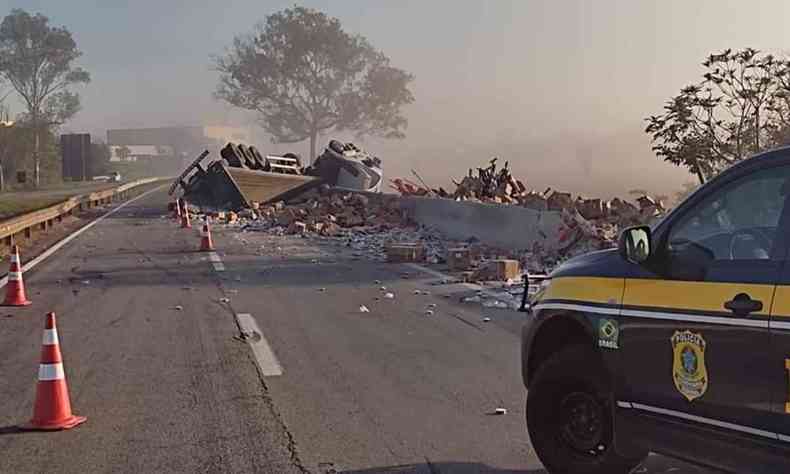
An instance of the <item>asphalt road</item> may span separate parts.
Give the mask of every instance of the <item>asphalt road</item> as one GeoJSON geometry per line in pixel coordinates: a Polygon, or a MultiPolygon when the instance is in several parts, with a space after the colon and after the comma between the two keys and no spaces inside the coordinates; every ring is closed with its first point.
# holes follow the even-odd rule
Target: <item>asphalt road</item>
{"type": "MultiPolygon", "coordinates": [[[[305,472],[544,473],[530,446],[524,423],[525,393],[520,381],[518,336],[522,313],[457,303],[460,286],[438,285],[436,276],[408,266],[366,262],[340,248],[317,246],[302,239],[215,229],[216,256],[197,252],[198,230],[184,230],[164,216],[165,192],[159,192],[131,204],[102,221],[25,275],[31,308],[0,308],[0,472],[305,472]],[[69,431],[50,433],[20,432],[14,427],[31,416],[45,312],[55,310],[74,412],[88,417],[87,423],[69,431]],[[498,407],[507,409],[505,416],[492,414],[498,407]]],[[[658,456],[651,456],[639,473],[701,473],[705,471],[658,456]]]]}

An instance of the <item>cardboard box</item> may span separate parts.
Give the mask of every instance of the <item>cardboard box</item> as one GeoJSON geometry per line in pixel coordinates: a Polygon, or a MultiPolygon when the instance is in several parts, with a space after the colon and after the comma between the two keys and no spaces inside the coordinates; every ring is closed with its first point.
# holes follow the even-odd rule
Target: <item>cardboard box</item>
{"type": "Polygon", "coordinates": [[[388,262],[395,263],[416,262],[420,262],[424,261],[425,257],[424,249],[420,243],[392,243],[386,245],[385,248],[388,262]]]}
{"type": "Polygon", "coordinates": [[[519,261],[510,259],[500,259],[494,261],[494,269],[495,279],[499,281],[506,281],[510,279],[516,280],[520,278],[521,274],[519,261]]]}
{"type": "Polygon", "coordinates": [[[489,261],[477,271],[474,273],[474,278],[479,281],[506,281],[510,279],[515,280],[519,279],[521,276],[520,265],[517,260],[507,259],[499,259],[497,260],[489,261]]]}
{"type": "Polygon", "coordinates": [[[470,269],[473,262],[472,253],[469,248],[454,248],[452,249],[448,249],[447,260],[450,271],[465,271],[470,269]]]}

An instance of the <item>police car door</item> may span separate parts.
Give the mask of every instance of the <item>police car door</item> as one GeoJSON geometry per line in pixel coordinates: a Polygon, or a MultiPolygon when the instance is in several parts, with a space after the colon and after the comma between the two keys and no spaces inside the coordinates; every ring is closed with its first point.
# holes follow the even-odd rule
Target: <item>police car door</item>
{"type": "Polygon", "coordinates": [[[768,323],[775,288],[784,256],[784,245],[774,246],[785,200],[783,185],[790,177],[790,167],[783,166],[737,174],[703,191],[667,221],[655,246],[657,266],[639,267],[626,280],[620,331],[626,377],[621,387],[618,405],[631,413],[648,416],[655,422],[671,421],[775,440],[770,428],[770,393],[766,382],[771,364],[768,323]]]}

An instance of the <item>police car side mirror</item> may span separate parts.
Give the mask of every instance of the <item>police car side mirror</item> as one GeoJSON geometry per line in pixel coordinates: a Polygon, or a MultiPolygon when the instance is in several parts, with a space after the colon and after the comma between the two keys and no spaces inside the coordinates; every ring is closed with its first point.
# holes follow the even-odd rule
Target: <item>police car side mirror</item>
{"type": "Polygon", "coordinates": [[[618,241],[618,249],[622,257],[629,262],[636,264],[642,264],[650,257],[652,249],[651,246],[652,240],[651,229],[647,226],[638,226],[625,229],[621,234],[618,241]]]}

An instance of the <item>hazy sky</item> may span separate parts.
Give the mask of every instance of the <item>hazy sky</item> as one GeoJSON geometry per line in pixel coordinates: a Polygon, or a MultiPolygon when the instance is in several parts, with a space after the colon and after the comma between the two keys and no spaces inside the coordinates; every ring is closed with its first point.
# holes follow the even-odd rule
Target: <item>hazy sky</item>
{"type": "MultiPolygon", "coordinates": [[[[413,90],[417,102],[406,111],[410,121],[406,140],[384,143],[365,143],[383,156],[389,176],[406,175],[415,167],[433,184],[445,184],[496,154],[508,160],[529,186],[566,188],[570,191],[607,196],[637,187],[669,193],[691,178],[684,172],[661,162],[652,155],[644,129],[643,117],[660,112],[663,102],[702,74],[699,64],[708,53],[728,48],[752,47],[783,52],[790,42],[787,23],[790,3],[782,0],[752,2],[736,1],[530,0],[420,1],[329,0],[298,2],[338,17],[346,30],[362,34],[392,59],[393,64],[416,74],[413,90]]],[[[0,15],[15,7],[46,14],[54,24],[68,26],[84,54],[79,63],[92,73],[92,83],[80,90],[84,109],[68,126],[69,130],[99,132],[106,128],[211,123],[240,119],[238,114],[212,98],[217,76],[211,67],[210,55],[220,54],[236,34],[246,33],[269,13],[293,5],[293,1],[246,0],[70,1],[0,0],[0,15]]]]}

